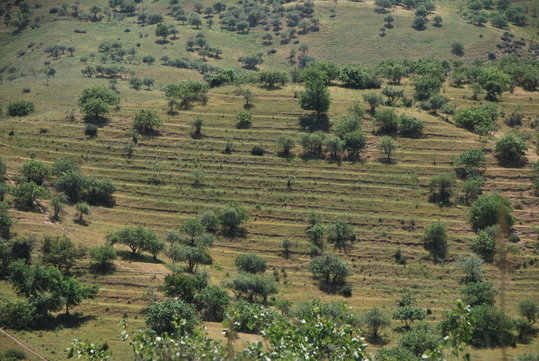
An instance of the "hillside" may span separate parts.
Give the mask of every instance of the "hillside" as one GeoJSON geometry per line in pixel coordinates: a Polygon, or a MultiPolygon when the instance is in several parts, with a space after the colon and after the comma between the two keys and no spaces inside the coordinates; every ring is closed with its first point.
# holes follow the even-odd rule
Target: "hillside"
{"type": "MultiPolygon", "coordinates": [[[[539,235],[539,199],[532,186],[532,164],[538,161],[536,127],[539,110],[539,93],[518,87],[504,92],[495,104],[501,116],[496,119],[498,129],[482,136],[456,126],[452,114],[435,114],[421,108],[418,100],[411,108],[400,104],[394,108],[397,114],[415,116],[426,124],[421,138],[394,137],[399,146],[389,163],[377,145],[380,139],[373,114],[363,96],[381,89],[351,89],[334,80],[329,87],[331,105],[327,115],[331,125],[357,104],[365,111],[360,123],[366,138],[366,148],[357,159],[305,156],[301,143],[307,113],[297,101],[306,84],[291,82],[277,89],[267,89],[252,80],[256,71],[241,69],[247,80],[241,87],[252,92],[252,126],[248,129],[237,129],[237,114],[245,108],[237,83],[209,88],[207,104],[170,112],[163,88],[169,83],[188,79],[203,80],[200,71],[164,65],[161,57],[199,59],[207,55],[185,50],[187,41],[203,30],[208,43],[223,50],[219,60],[210,56],[204,63],[221,68],[242,69],[238,57],[264,53],[260,70],[292,70],[289,53],[307,44],[306,55],[342,66],[354,62],[367,68],[388,59],[415,60],[428,57],[453,61],[487,60],[487,52],[496,52],[504,31],[489,24],[478,28],[459,15],[461,3],[438,1],[434,13],[443,16],[443,26],[417,31],[411,27],[415,13],[399,6],[384,14],[375,13],[372,2],[316,1],[314,7],[321,29],[297,36],[298,43],[279,44],[277,35],[272,45],[262,45],[264,31],[260,25],[244,34],[221,29],[216,20],[211,30],[204,23],[199,30],[168,15],[168,1],[142,2],[146,13],[163,13],[164,21],[178,28],[178,38],[160,42],[154,33],[158,24],[141,26],[134,15],[108,20],[104,11],[102,21],[83,21],[48,11],[58,2],[41,1],[32,16],[41,18],[40,27],[12,35],[10,26],[0,25],[0,67],[4,67],[0,89],[0,103],[4,112],[10,102],[20,99],[33,101],[36,111],[25,117],[4,116],[0,123],[0,156],[8,166],[6,183],[13,187],[21,174],[19,166],[32,158],[51,166],[59,158],[70,157],[80,163],[82,174],[110,180],[116,188],[113,206],[91,206],[87,226],[74,222],[77,217],[74,204],[67,204],[61,221],[53,221],[51,199],[39,199],[35,210],[8,209],[14,221],[13,237],[67,236],[78,245],[93,247],[104,245],[107,234],[127,225],[141,225],[153,229],[161,239],[201,212],[218,212],[230,202],[241,202],[250,213],[243,236],[216,235],[211,252],[213,265],[201,266],[210,276],[210,283],[216,285],[237,274],[234,258],[249,251],[266,258],[269,274],[277,278],[278,298],[298,303],[314,298],[345,301],[360,315],[374,305],[391,314],[402,288],[413,289],[420,307],[429,310],[426,321],[434,326],[460,296],[462,272],[453,266],[458,258],[471,253],[470,241],[475,235],[468,221],[469,206],[461,202],[463,180],[457,180],[450,205],[429,202],[431,177],[454,173],[455,160],[465,149],[481,148],[487,156],[482,194],[498,192],[509,198],[514,210],[516,243],[510,245],[511,270],[507,275],[494,264],[485,264],[483,272],[499,291],[496,300],[510,316],[517,317],[521,299],[539,300],[538,239],[539,235]],[[325,224],[342,220],[353,227],[356,239],[348,253],[339,252],[328,245],[328,252],[339,254],[352,266],[347,281],[353,291],[350,298],[322,292],[306,267],[311,260],[311,245],[305,234],[306,219],[314,210],[325,224]],[[95,136],[88,136],[88,122],[76,103],[82,90],[94,85],[117,89],[122,101],[95,130],[95,136]],[[496,139],[513,132],[527,140],[526,164],[520,167],[502,165],[494,155],[496,139]],[[448,254],[444,262],[434,263],[422,244],[426,227],[434,221],[443,221],[448,229],[448,254]],[[134,114],[141,109],[155,110],[164,123],[154,135],[139,135],[134,146],[132,128],[134,114]],[[101,61],[100,43],[120,41],[123,49],[137,49],[132,59],[101,61]],[[119,78],[85,77],[80,70],[96,65],[124,67],[119,78]],[[296,141],[289,157],[281,155],[278,139],[286,134],[296,141]],[[134,77],[155,79],[153,86],[136,90],[128,81],[134,77]],[[57,45],[76,48],[75,52],[50,56],[45,48],[57,45]],[[503,120],[513,112],[522,115],[522,126],[512,129],[503,120]],[[451,43],[461,41],[466,53],[461,58],[451,54],[451,43]],[[193,121],[203,119],[202,137],[193,136],[193,121]],[[379,36],[388,12],[394,17],[393,26],[379,36]],[[406,265],[396,264],[394,255],[398,248],[407,259],[406,265]],[[293,242],[286,258],[281,243],[286,239],[293,242]],[[266,150],[262,157],[251,153],[255,145],[266,150]],[[142,63],[144,56],[153,56],[155,63],[142,63]],[[230,155],[223,152],[229,143],[234,147],[230,155]],[[50,76],[43,71],[51,68],[57,70],[50,76]]],[[[117,246],[116,272],[103,275],[90,272],[88,258],[79,262],[73,270],[82,280],[100,285],[99,294],[73,309],[82,315],[69,323],[58,319],[49,328],[12,332],[49,360],[65,360],[64,350],[74,337],[108,343],[116,356],[127,351],[128,346],[119,340],[117,322],[125,320],[133,327],[144,326],[144,313],[153,301],[165,299],[158,287],[174,266],[164,251],[155,261],[149,254],[133,258],[125,246],[117,246]]],[[[491,103],[481,99],[474,100],[470,83],[455,88],[447,77],[440,92],[456,110],[491,103]]],[[[473,360],[505,360],[526,352],[538,352],[539,340],[535,338],[514,348],[472,349],[473,360]]],[[[537,19],[531,16],[530,26],[510,26],[515,39],[523,37],[525,55],[533,54],[537,19]]],[[[411,74],[392,86],[412,99],[418,74],[411,74]]],[[[0,282],[0,300],[18,298],[5,279],[0,282]]],[[[208,333],[220,339],[221,323],[207,322],[208,333]]],[[[105,9],[108,3],[80,1],[80,10],[87,13],[94,3],[105,9]]],[[[396,344],[398,332],[387,329],[388,347],[396,344]]],[[[34,261],[39,261],[41,245],[34,249],[34,261]]],[[[257,338],[252,335],[242,334],[241,343],[257,338]]],[[[55,195],[53,177],[45,183],[55,195]]],[[[194,4],[188,1],[180,5],[191,10],[194,4]]],[[[519,2],[532,9],[534,2],[519,2]]],[[[392,82],[384,77],[382,88],[392,82]]],[[[382,346],[368,346],[373,352],[382,346]]]]}

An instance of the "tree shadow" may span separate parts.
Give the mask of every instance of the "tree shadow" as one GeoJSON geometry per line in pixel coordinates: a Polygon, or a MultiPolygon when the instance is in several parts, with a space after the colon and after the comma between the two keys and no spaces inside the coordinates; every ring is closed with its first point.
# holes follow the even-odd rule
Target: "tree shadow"
{"type": "Polygon", "coordinates": [[[370,336],[366,337],[366,340],[370,343],[375,345],[384,346],[388,344],[389,344],[389,340],[379,335],[380,336],[374,337],[370,336]]]}
{"type": "Polygon", "coordinates": [[[311,132],[321,130],[326,132],[330,130],[331,125],[329,121],[329,117],[325,114],[317,115],[319,114],[309,114],[301,117],[299,122],[301,127],[305,130],[311,132]]]}
{"type": "Polygon", "coordinates": [[[341,289],[346,285],[346,282],[342,281],[337,281],[328,283],[322,280],[320,282],[319,280],[318,288],[323,292],[327,294],[334,295],[340,293],[341,289]]]}
{"type": "Polygon", "coordinates": [[[156,40],[155,43],[159,45],[163,45],[171,43],[167,40],[159,39],[161,40],[156,40]]]}
{"type": "Polygon", "coordinates": [[[255,106],[254,104],[245,104],[244,103],[243,108],[248,110],[256,107],[255,106]]]}
{"type": "Polygon", "coordinates": [[[110,119],[105,117],[99,116],[85,116],[84,118],[84,122],[87,124],[92,124],[98,127],[103,127],[109,123],[110,121],[110,119]]]}
{"type": "Polygon", "coordinates": [[[241,228],[222,230],[221,233],[223,236],[231,239],[238,238],[246,238],[248,233],[246,229],[242,227],[241,228]]]}
{"type": "Polygon", "coordinates": [[[118,251],[117,252],[118,256],[123,260],[131,262],[138,262],[149,263],[160,264],[164,263],[162,261],[158,259],[154,259],[152,256],[144,254],[134,254],[130,251],[122,250],[118,251]]]}
{"type": "Polygon", "coordinates": [[[389,159],[386,157],[382,157],[384,158],[379,158],[378,157],[377,162],[384,164],[390,165],[391,164],[396,164],[396,163],[393,159],[389,159]]]}
{"type": "Polygon", "coordinates": [[[82,220],[78,218],[74,218],[74,223],[85,227],[89,226],[90,222],[86,221],[88,220],[82,219],[82,220]]]}
{"type": "Polygon", "coordinates": [[[284,158],[288,160],[292,160],[295,159],[296,155],[295,154],[290,152],[286,153],[282,151],[278,152],[277,151],[277,156],[281,158],[284,158]]]}
{"type": "Polygon", "coordinates": [[[43,319],[39,321],[33,329],[36,330],[41,330],[45,331],[50,330],[56,330],[59,328],[78,328],[82,326],[89,321],[96,320],[96,316],[92,315],[84,315],[80,312],[76,312],[72,314],[61,314],[54,317],[50,316],[43,319]]]}
{"type": "Polygon", "coordinates": [[[525,157],[521,157],[521,158],[517,160],[511,159],[498,159],[498,164],[503,167],[506,168],[521,168],[525,166],[528,162],[528,159],[525,157]]]}

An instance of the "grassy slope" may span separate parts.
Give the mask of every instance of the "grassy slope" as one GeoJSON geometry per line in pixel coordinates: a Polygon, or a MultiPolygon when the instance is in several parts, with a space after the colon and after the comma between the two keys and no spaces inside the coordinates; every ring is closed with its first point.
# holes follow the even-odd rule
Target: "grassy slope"
{"type": "MultiPolygon", "coordinates": [[[[354,295],[348,302],[359,312],[374,304],[391,310],[398,291],[405,286],[416,289],[421,305],[434,311],[428,319],[435,322],[458,295],[458,275],[450,265],[438,266],[428,261],[420,239],[423,227],[433,220],[443,219],[450,228],[450,260],[470,251],[466,241],[472,235],[465,220],[467,208],[462,206],[442,208],[426,202],[428,178],[433,175],[451,171],[451,158],[472,145],[492,149],[492,141],[481,142],[479,138],[426,113],[403,109],[398,112],[412,112],[427,122],[427,138],[416,140],[399,138],[400,150],[393,165],[379,163],[375,136],[369,133],[369,146],[363,163],[336,163],[323,160],[283,159],[272,154],[257,158],[248,154],[253,145],[260,144],[273,153],[276,149],[276,138],[285,133],[300,138],[298,119],[302,112],[293,96],[296,86],[270,92],[253,87],[255,95],[254,126],[249,130],[235,130],[235,113],[241,109],[241,99],[228,87],[211,90],[209,105],[171,116],[164,114],[165,102],[160,91],[134,91],[121,81],[122,108],[92,141],[86,138],[80,114],[75,122],[65,121],[65,113],[76,106],[76,93],[89,84],[105,84],[106,80],[81,78],[78,58],[96,51],[99,41],[119,38],[126,44],[141,43],[139,55],[164,54],[176,57],[184,55],[184,41],[196,30],[180,27],[180,40],[166,47],[156,44],[151,28],[141,29],[150,36],[138,39],[140,28],[127,20],[123,23],[84,23],[62,20],[45,24],[41,29],[21,34],[14,39],[4,35],[0,37],[0,64],[17,63],[26,74],[42,69],[44,60],[52,61],[59,74],[46,85],[45,77],[39,73],[4,82],[0,90],[2,103],[22,97],[36,101],[37,112],[28,118],[3,120],[0,124],[1,156],[7,160],[12,171],[24,160],[32,156],[50,163],[62,155],[71,155],[81,159],[84,173],[110,178],[118,187],[117,206],[113,208],[93,208],[89,227],[82,227],[72,222],[74,210],[70,208],[60,224],[51,223],[45,214],[12,212],[17,221],[15,229],[21,235],[68,234],[80,243],[91,246],[103,243],[105,232],[133,222],[141,223],[157,229],[161,235],[184,219],[204,210],[217,210],[229,200],[240,200],[248,206],[251,216],[246,239],[219,239],[213,253],[215,265],[208,268],[214,282],[234,273],[232,257],[248,249],[264,255],[275,270],[286,270],[288,277],[279,283],[280,297],[300,302],[309,294],[327,300],[336,298],[321,293],[302,266],[309,261],[307,243],[303,237],[304,219],[311,209],[321,213],[325,221],[344,219],[354,224],[360,241],[347,258],[355,268],[351,279],[354,295]],[[123,146],[130,140],[127,134],[134,111],[142,106],[160,110],[165,121],[161,137],[142,139],[132,160],[126,160],[123,146]],[[53,61],[46,58],[41,49],[56,43],[77,46],[77,55],[53,61]],[[148,160],[161,159],[164,184],[158,187],[147,183],[152,173],[148,160]],[[205,119],[204,140],[194,140],[189,137],[190,125],[196,115],[205,119]],[[279,257],[280,243],[286,237],[298,242],[290,261],[279,257]],[[406,267],[395,265],[391,256],[398,246],[410,260],[406,267]],[[202,187],[192,187],[195,159],[205,175],[202,187]],[[236,153],[227,156],[220,153],[228,139],[234,142],[236,153]],[[31,42],[36,44],[19,60],[15,53],[31,42]],[[285,188],[288,175],[297,177],[292,191],[285,188]],[[411,182],[412,173],[418,174],[420,181],[418,187],[411,182]],[[89,34],[74,34],[74,28],[86,28],[89,34]],[[413,218],[418,226],[414,230],[406,229],[413,218]],[[21,95],[22,87],[32,87],[32,93],[21,95]]],[[[301,38],[315,56],[344,63],[355,61],[372,63],[384,57],[428,55],[446,57],[450,41],[465,24],[444,15],[444,27],[419,33],[408,27],[410,14],[396,12],[396,27],[382,40],[376,34],[384,16],[373,13],[368,4],[338,3],[336,21],[330,21],[325,12],[331,3],[318,3],[324,25],[321,31],[301,38]],[[336,40],[347,37],[354,45],[336,40]],[[374,34],[360,38],[368,30],[374,34]],[[388,44],[377,49],[377,42],[388,44]],[[407,48],[399,47],[405,40],[407,48]]],[[[116,273],[94,279],[102,285],[99,297],[75,309],[94,317],[78,327],[19,335],[53,360],[60,359],[69,339],[82,334],[89,338],[109,342],[117,354],[126,348],[118,343],[116,322],[125,317],[132,326],[143,325],[141,312],[153,299],[156,286],[167,271],[164,265],[121,260],[116,273]]],[[[539,226],[536,199],[528,191],[530,173],[528,169],[518,170],[499,168],[490,155],[486,189],[498,189],[511,196],[516,205],[517,229],[521,237],[519,262],[527,260],[537,235],[531,226],[539,226]]],[[[208,33],[209,41],[225,50],[224,59],[215,63],[221,66],[236,66],[236,56],[259,51],[255,39],[260,34],[236,35],[215,30],[208,33]]],[[[516,270],[510,277],[506,291],[507,310],[514,315],[519,299],[539,297],[536,288],[539,278],[536,265],[516,270]]],[[[168,81],[200,76],[189,71],[160,66],[131,65],[139,77],[154,76],[158,87],[168,81]]],[[[528,118],[538,113],[539,96],[518,91],[512,95],[505,95],[500,106],[508,111],[520,105],[528,118]]],[[[362,92],[332,87],[332,117],[343,114],[350,105],[361,99],[362,92]]],[[[497,30],[486,28],[483,40],[473,36],[463,39],[469,55],[480,55],[493,48],[497,30]]],[[[469,90],[446,87],[445,94],[458,106],[469,106],[469,90]]],[[[283,47],[275,57],[267,60],[264,66],[282,66],[290,47],[283,47]]],[[[477,352],[481,360],[500,359],[500,350],[477,352]]],[[[499,272],[493,267],[487,267],[487,274],[500,286],[499,272]]],[[[537,342],[508,351],[512,354],[539,346],[537,342]]],[[[0,297],[11,297],[9,286],[1,284],[0,297]]],[[[363,127],[369,132],[374,128],[367,115],[363,127]]],[[[209,324],[211,334],[217,335],[220,328],[218,324],[209,324]]],[[[409,81],[402,85],[408,95],[412,93],[409,81]]],[[[157,9],[162,3],[151,4],[157,9]]]]}

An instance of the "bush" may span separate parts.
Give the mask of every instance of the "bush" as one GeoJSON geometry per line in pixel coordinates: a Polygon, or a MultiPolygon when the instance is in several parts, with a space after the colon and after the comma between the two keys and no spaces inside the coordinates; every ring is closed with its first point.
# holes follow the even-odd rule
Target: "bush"
{"type": "Polygon", "coordinates": [[[39,186],[41,186],[45,180],[49,177],[50,173],[50,167],[41,162],[32,159],[25,162],[20,168],[22,174],[27,182],[33,182],[39,186]]]}
{"type": "Polygon", "coordinates": [[[172,334],[178,334],[182,335],[191,333],[194,329],[198,322],[194,310],[191,305],[189,305],[179,300],[170,299],[161,302],[157,302],[151,305],[148,310],[145,321],[147,326],[159,334],[167,333],[172,334]]]}
{"type": "Polygon", "coordinates": [[[113,269],[114,267],[113,261],[117,258],[117,254],[113,247],[107,245],[97,247],[90,250],[90,265],[93,270],[99,272],[106,272],[113,269]]]}
{"type": "Polygon", "coordinates": [[[249,111],[242,110],[237,114],[237,118],[238,122],[237,121],[236,127],[239,129],[247,129],[251,127],[252,123],[252,115],[249,111]]]}
{"type": "Polygon", "coordinates": [[[30,101],[23,100],[19,100],[8,104],[8,114],[11,116],[18,116],[20,117],[28,115],[33,112],[34,112],[35,108],[34,104],[30,101]]]}
{"type": "Polygon", "coordinates": [[[154,132],[156,128],[160,126],[162,122],[156,111],[152,110],[140,109],[136,114],[133,121],[133,128],[141,134],[149,134],[154,132]]]}
{"type": "Polygon", "coordinates": [[[484,229],[487,227],[495,225],[501,220],[501,224],[509,228],[513,225],[514,219],[511,214],[513,210],[510,204],[509,199],[496,193],[494,194],[484,195],[479,197],[472,205],[469,211],[468,218],[473,230],[476,231],[484,229]]]}
{"type": "Polygon", "coordinates": [[[512,134],[507,134],[498,139],[495,144],[495,155],[497,159],[504,163],[509,164],[518,164],[523,162],[526,150],[528,149],[528,146],[524,140],[517,136],[512,134]]]}
{"type": "Polygon", "coordinates": [[[5,350],[4,355],[7,359],[6,361],[9,361],[10,359],[15,360],[25,360],[27,359],[26,355],[23,351],[16,349],[10,349],[6,351],[5,350]]]}
{"type": "Polygon", "coordinates": [[[238,270],[238,271],[242,272],[253,273],[253,274],[258,273],[264,273],[266,270],[266,261],[261,257],[252,253],[247,254],[243,254],[238,256],[235,260],[235,264],[238,270]]]}
{"type": "Polygon", "coordinates": [[[283,135],[278,139],[277,143],[283,154],[286,155],[290,154],[290,150],[295,146],[295,142],[293,138],[289,136],[285,135],[283,135]]]}
{"type": "Polygon", "coordinates": [[[539,305],[536,303],[530,300],[524,300],[519,303],[519,312],[521,316],[526,318],[532,325],[539,319],[539,305]]]}
{"type": "Polygon", "coordinates": [[[485,170],[486,160],[485,154],[482,149],[478,148],[471,148],[461,153],[456,160],[454,168],[456,173],[458,177],[462,179],[473,178],[477,177],[482,176],[485,170]]]}
{"type": "Polygon", "coordinates": [[[433,350],[437,347],[441,340],[441,336],[435,332],[426,325],[419,325],[416,329],[406,332],[402,336],[399,341],[399,347],[406,349],[410,351],[418,357],[421,357],[425,351],[429,350],[433,350]]]}
{"type": "Polygon", "coordinates": [[[493,305],[495,301],[495,297],[497,292],[493,287],[491,283],[487,281],[481,281],[479,282],[468,283],[461,291],[463,295],[463,301],[467,304],[471,306],[488,305],[493,305]]]}
{"type": "Polygon", "coordinates": [[[399,131],[401,135],[406,137],[415,138],[419,137],[422,135],[425,124],[423,121],[415,117],[407,115],[404,115],[400,117],[399,127],[399,131]]]}
{"type": "Polygon", "coordinates": [[[331,254],[328,254],[320,256],[314,258],[307,267],[308,270],[313,273],[313,277],[321,280],[327,284],[333,284],[345,281],[346,277],[350,274],[350,268],[347,262],[337,255],[331,254]]]}
{"type": "Polygon", "coordinates": [[[257,156],[263,156],[265,154],[265,150],[262,146],[258,145],[255,145],[251,150],[251,154],[257,156]]]}
{"type": "Polygon", "coordinates": [[[223,321],[226,308],[227,308],[230,303],[230,298],[228,292],[217,286],[208,286],[198,293],[195,298],[195,303],[197,308],[201,314],[201,318],[205,321],[215,322],[219,322],[223,321]]]}
{"type": "Polygon", "coordinates": [[[497,128],[496,121],[499,115],[495,106],[491,105],[483,105],[479,106],[457,111],[454,117],[454,120],[457,125],[478,134],[485,134],[496,129],[497,128]]]}
{"type": "Polygon", "coordinates": [[[429,183],[430,193],[429,197],[429,201],[434,202],[439,202],[445,204],[449,203],[452,195],[455,181],[454,176],[447,174],[443,174],[432,177],[429,183]]]}
{"type": "Polygon", "coordinates": [[[512,333],[513,321],[502,311],[492,306],[486,305],[472,307],[472,315],[476,322],[473,329],[472,334],[471,344],[476,347],[483,348],[490,348],[502,346],[508,346],[514,344],[514,337],[512,333]]]}
{"type": "MultiPolygon", "coordinates": [[[[477,236],[472,239],[471,246],[472,251],[479,255],[486,263],[492,263],[494,259],[495,251],[496,253],[496,244],[495,235],[485,230],[480,230],[477,234],[477,236]]],[[[485,228],[488,229],[493,226],[485,228]]]]}
{"type": "Polygon", "coordinates": [[[382,311],[378,307],[374,307],[370,309],[363,315],[362,320],[363,327],[367,330],[367,333],[370,338],[375,340],[379,338],[382,330],[390,326],[390,320],[388,316],[382,311]]]}
{"type": "Polygon", "coordinates": [[[161,288],[161,289],[167,297],[176,297],[187,303],[193,303],[198,293],[208,286],[208,280],[206,275],[173,273],[165,276],[164,283],[161,288]]]}
{"type": "Polygon", "coordinates": [[[279,318],[278,314],[274,311],[259,304],[253,304],[240,300],[229,305],[226,310],[226,318],[230,320],[233,328],[237,331],[251,333],[258,333],[274,322],[279,318]]]}
{"type": "Polygon", "coordinates": [[[0,326],[10,329],[16,329],[20,330],[29,328],[33,323],[37,317],[35,308],[26,301],[8,301],[1,305],[0,306],[0,326]]]}
{"type": "Polygon", "coordinates": [[[380,110],[375,113],[375,121],[379,127],[378,131],[383,134],[390,134],[396,132],[399,124],[399,120],[398,116],[394,110],[389,108],[385,108],[380,110]]]}
{"type": "Polygon", "coordinates": [[[444,223],[439,221],[430,224],[425,230],[425,233],[423,238],[424,248],[429,251],[430,255],[437,260],[445,260],[447,253],[447,229],[444,223]]]}

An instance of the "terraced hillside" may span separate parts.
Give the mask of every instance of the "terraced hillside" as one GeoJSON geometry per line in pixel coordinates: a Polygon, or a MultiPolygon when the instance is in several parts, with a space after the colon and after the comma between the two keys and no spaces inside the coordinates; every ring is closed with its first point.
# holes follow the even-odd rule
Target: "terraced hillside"
{"type": "MultiPolygon", "coordinates": [[[[460,254],[469,252],[469,239],[472,233],[466,220],[467,206],[441,207],[428,201],[428,182],[431,176],[452,171],[451,160],[462,151],[475,145],[491,151],[493,140],[484,140],[439,118],[423,113],[416,114],[427,122],[425,138],[419,139],[398,138],[400,148],[392,165],[377,161],[382,156],[374,145],[377,137],[371,133],[368,138],[368,150],[360,162],[303,159],[301,148],[293,149],[294,157],[284,158],[277,156],[276,139],[284,133],[298,139],[301,129],[299,119],[303,113],[294,99],[294,86],[272,91],[251,88],[256,95],[253,127],[248,130],[235,129],[235,115],[244,103],[231,86],[211,90],[208,104],[173,116],[163,115],[166,119],[159,136],[142,138],[131,159],[127,158],[125,146],[133,112],[142,107],[166,108],[164,101],[150,98],[143,104],[126,103],[99,132],[96,139],[88,139],[84,134],[84,122],[58,118],[44,119],[39,116],[4,121],[1,139],[3,157],[13,169],[25,159],[33,157],[50,163],[62,156],[71,156],[81,160],[85,174],[111,179],[118,188],[116,196],[117,205],[111,208],[93,207],[87,228],[71,222],[72,210],[62,223],[51,223],[46,213],[14,212],[18,234],[67,234],[85,245],[94,246],[104,243],[104,234],[127,224],[142,224],[159,231],[162,236],[188,218],[202,211],[219,209],[230,201],[240,201],[248,207],[251,218],[247,225],[247,237],[238,239],[220,238],[212,252],[215,264],[207,269],[216,283],[234,272],[233,257],[248,250],[263,255],[274,269],[287,275],[279,284],[279,296],[296,302],[308,297],[333,298],[320,292],[304,266],[310,260],[308,245],[304,235],[305,220],[309,212],[314,210],[322,215],[325,222],[341,219],[353,224],[359,239],[346,257],[353,264],[353,297],[347,301],[359,311],[375,304],[391,309],[396,295],[402,287],[411,287],[417,291],[421,305],[432,310],[431,320],[440,320],[441,314],[458,296],[460,274],[452,268],[451,262],[460,254]],[[440,219],[447,223],[450,233],[450,259],[445,265],[433,265],[423,247],[421,239],[425,225],[440,219]],[[193,139],[190,135],[192,122],[195,116],[204,118],[203,139],[193,139]],[[288,260],[280,256],[281,241],[288,238],[296,243],[288,260]],[[392,256],[399,247],[410,260],[407,266],[396,265],[392,256]],[[249,150],[259,144],[270,152],[266,156],[252,156],[249,150]],[[234,142],[234,152],[229,155],[221,153],[227,141],[234,142]],[[155,161],[159,164],[160,186],[149,182],[156,172],[155,161]],[[288,176],[296,178],[291,188],[287,186],[288,176]],[[201,185],[194,185],[196,168],[201,185]]],[[[46,332],[42,342],[38,333],[20,335],[48,355],[65,345],[65,339],[83,331],[98,334],[101,339],[113,339],[116,330],[110,325],[124,317],[136,325],[141,311],[156,294],[157,280],[168,272],[162,263],[147,263],[120,261],[116,274],[96,278],[102,287],[98,298],[80,307],[84,314],[97,316],[75,330],[46,332]]],[[[537,199],[528,192],[531,174],[528,169],[501,168],[489,155],[486,187],[488,192],[498,190],[510,196],[516,208],[517,233],[521,238],[515,258],[519,264],[532,258],[538,223],[537,199]]],[[[537,297],[536,286],[539,274],[535,265],[515,270],[504,287],[507,311],[515,312],[518,299],[537,297]]],[[[332,115],[342,114],[360,98],[361,91],[333,89],[332,115]]],[[[468,91],[448,88],[447,95],[457,102],[468,91]]],[[[488,267],[488,276],[501,283],[499,271],[494,267],[488,267]]],[[[532,113],[539,97],[531,93],[532,99],[525,111],[532,113]]],[[[367,115],[362,126],[369,132],[375,127],[367,115]]],[[[505,97],[504,106],[510,107],[517,95],[505,97]]],[[[128,98],[129,90],[125,90],[124,98],[128,98]]]]}

